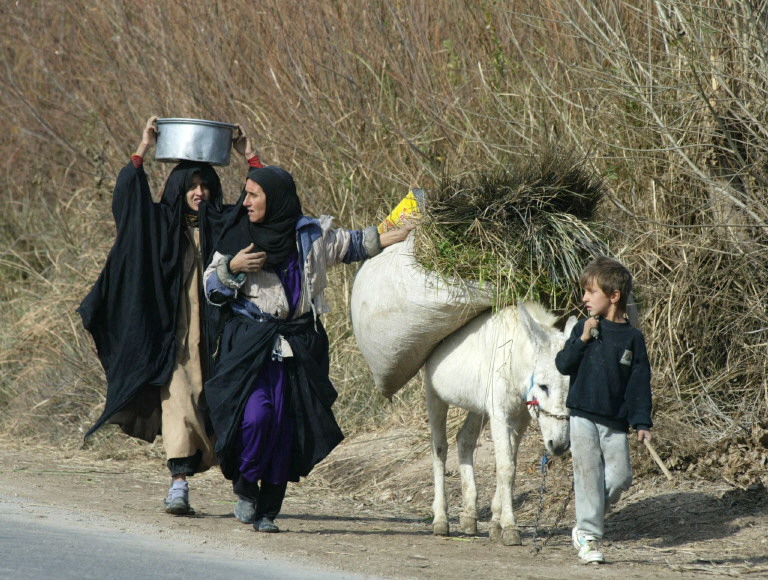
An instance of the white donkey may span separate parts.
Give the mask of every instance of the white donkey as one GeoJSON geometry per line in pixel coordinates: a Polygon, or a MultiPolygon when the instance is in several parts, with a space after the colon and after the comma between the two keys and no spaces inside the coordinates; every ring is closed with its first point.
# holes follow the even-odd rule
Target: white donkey
{"type": "Polygon", "coordinates": [[[496,490],[492,503],[491,538],[507,545],[520,545],[521,539],[513,511],[513,492],[518,446],[532,416],[536,415],[547,451],[558,456],[569,448],[568,412],[565,403],[568,390],[568,377],[560,375],[555,366],[555,355],[562,347],[576,319],[571,317],[563,333],[554,327],[556,317],[537,303],[523,303],[495,312],[482,314],[446,338],[430,355],[425,365],[426,400],[430,425],[435,489],[433,531],[434,535],[449,535],[449,530],[445,487],[445,464],[447,452],[446,418],[449,405],[467,409],[469,413],[457,437],[464,510],[460,513],[460,527],[464,533],[475,535],[477,531],[477,494],[474,475],[473,454],[484,420],[489,419],[496,457],[496,490]]]}

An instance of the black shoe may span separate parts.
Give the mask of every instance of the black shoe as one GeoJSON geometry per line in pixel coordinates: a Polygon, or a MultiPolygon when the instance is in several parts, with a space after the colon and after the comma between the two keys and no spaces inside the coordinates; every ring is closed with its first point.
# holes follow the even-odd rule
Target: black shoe
{"type": "Polygon", "coordinates": [[[234,514],[239,521],[245,524],[253,524],[255,517],[255,507],[254,502],[239,497],[234,509],[234,514]]]}
{"type": "Polygon", "coordinates": [[[253,523],[254,530],[258,532],[269,533],[277,533],[280,531],[278,527],[272,519],[265,517],[255,520],[253,523]]]}

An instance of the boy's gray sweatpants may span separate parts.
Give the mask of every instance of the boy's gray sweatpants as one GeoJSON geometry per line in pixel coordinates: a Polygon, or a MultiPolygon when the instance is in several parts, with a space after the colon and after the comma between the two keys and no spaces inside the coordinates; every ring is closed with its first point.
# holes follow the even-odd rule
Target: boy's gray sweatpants
{"type": "Polygon", "coordinates": [[[598,539],[602,538],[604,531],[604,518],[608,506],[618,501],[623,491],[629,489],[632,481],[632,474],[627,433],[594,422],[582,417],[570,416],[570,436],[574,478],[576,526],[583,535],[591,535],[598,539]]]}

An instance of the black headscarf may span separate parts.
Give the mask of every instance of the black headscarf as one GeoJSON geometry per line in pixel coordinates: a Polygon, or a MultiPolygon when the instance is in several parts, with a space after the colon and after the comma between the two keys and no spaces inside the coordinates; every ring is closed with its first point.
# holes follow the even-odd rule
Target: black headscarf
{"type": "MultiPolygon", "coordinates": [[[[234,208],[222,205],[221,183],[215,171],[209,164],[182,162],[174,168],[166,181],[160,202],[154,204],[143,167],[135,168],[130,161],[118,175],[113,197],[112,209],[117,229],[117,236],[99,278],[78,309],[86,329],[92,334],[107,380],[107,400],[103,414],[88,432],[88,436],[110,419],[119,423],[126,433],[152,442],[158,431],[159,391],[170,379],[177,352],[176,336],[179,306],[183,287],[183,261],[188,242],[184,229],[185,196],[194,175],[199,174],[210,190],[210,200],[200,204],[199,223],[203,262],[207,263],[213,254],[213,244],[234,208]]],[[[204,333],[208,342],[215,333],[210,327],[209,316],[205,316],[204,333]]],[[[200,306],[207,308],[203,299],[200,306]]]]}
{"type": "Polygon", "coordinates": [[[221,211],[222,201],[221,187],[219,177],[210,164],[187,161],[182,161],[173,169],[166,182],[160,203],[167,205],[172,208],[176,203],[180,203],[184,217],[188,226],[198,227],[200,211],[192,208],[185,202],[186,194],[193,186],[193,178],[198,175],[203,185],[209,189],[210,195],[206,203],[213,207],[216,211],[221,211]]]}
{"type": "MultiPolygon", "coordinates": [[[[222,194],[220,181],[218,175],[212,166],[206,163],[187,161],[182,161],[175,166],[167,178],[163,191],[160,203],[172,209],[179,203],[183,203],[187,193],[192,186],[192,181],[195,175],[199,175],[201,180],[210,189],[210,196],[206,203],[221,211],[222,203],[222,194]]],[[[191,212],[196,211],[186,206],[187,210],[191,212]]]]}
{"type": "Polygon", "coordinates": [[[297,221],[302,214],[301,204],[296,192],[294,180],[290,173],[280,167],[269,166],[261,168],[250,168],[247,178],[259,184],[266,195],[266,210],[264,218],[259,223],[253,223],[248,220],[247,210],[242,206],[246,194],[244,189],[237,204],[241,207],[234,219],[226,228],[216,246],[216,250],[224,254],[234,255],[251,243],[255,244],[253,252],[266,251],[266,267],[276,267],[283,263],[296,249],[295,227],[297,221]]]}

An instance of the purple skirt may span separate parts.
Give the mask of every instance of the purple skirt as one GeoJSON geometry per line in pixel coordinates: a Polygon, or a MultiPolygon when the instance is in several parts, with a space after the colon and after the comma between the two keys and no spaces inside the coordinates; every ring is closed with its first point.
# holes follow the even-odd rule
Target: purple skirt
{"type": "Polygon", "coordinates": [[[239,472],[250,482],[263,481],[276,484],[288,481],[293,440],[293,425],[287,404],[287,379],[283,362],[269,360],[264,366],[246,403],[241,425],[240,435],[239,472]]]}

